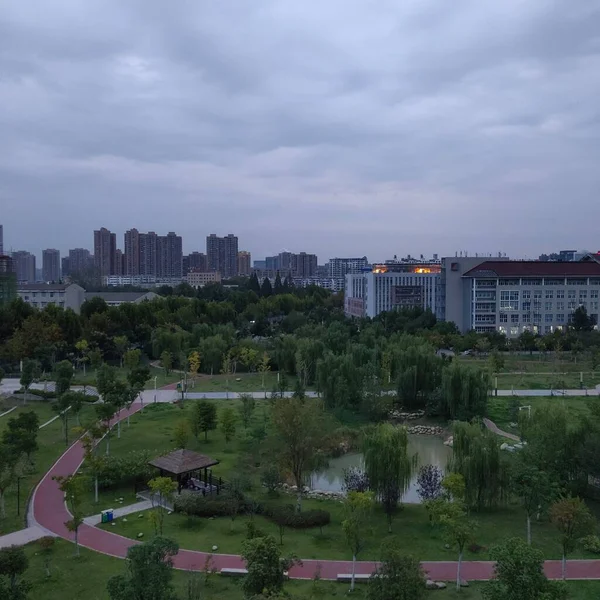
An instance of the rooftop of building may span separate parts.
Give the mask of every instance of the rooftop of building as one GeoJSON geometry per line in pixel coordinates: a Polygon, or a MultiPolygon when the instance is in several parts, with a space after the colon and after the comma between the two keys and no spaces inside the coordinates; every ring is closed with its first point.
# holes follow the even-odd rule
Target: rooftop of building
{"type": "Polygon", "coordinates": [[[90,299],[98,296],[108,302],[134,302],[142,297],[147,296],[151,298],[158,297],[157,293],[150,291],[103,291],[99,292],[85,292],[85,300],[90,299]]]}
{"type": "Polygon", "coordinates": [[[516,261],[485,261],[465,273],[462,277],[579,277],[600,277],[600,264],[594,260],[574,262],[516,261]]]}
{"type": "Polygon", "coordinates": [[[68,288],[74,285],[78,288],[77,284],[65,283],[18,283],[18,291],[63,291],[68,288]]]}

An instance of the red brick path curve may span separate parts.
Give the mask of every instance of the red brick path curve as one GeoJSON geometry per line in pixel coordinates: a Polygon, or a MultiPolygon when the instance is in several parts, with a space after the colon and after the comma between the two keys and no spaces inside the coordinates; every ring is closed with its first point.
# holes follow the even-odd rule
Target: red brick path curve
{"type": "MultiPolygon", "coordinates": [[[[70,519],[70,515],[66,508],[63,495],[53,477],[74,474],[82,463],[84,456],[83,448],[80,442],[75,442],[58,460],[45,475],[33,494],[31,513],[35,522],[56,535],[70,541],[74,541],[74,534],[68,531],[64,523],[70,519]]],[[[84,524],[79,529],[79,543],[89,549],[120,558],[125,558],[128,548],[137,542],[114,533],[84,524]]],[[[304,560],[302,564],[291,569],[290,577],[300,579],[311,579],[319,567],[322,579],[335,580],[338,574],[351,574],[351,562],[335,560],[304,560]]],[[[569,579],[600,579],[600,560],[575,560],[568,562],[567,574],[569,579]]],[[[192,570],[203,570],[207,553],[181,549],[173,561],[178,569],[192,570]]],[[[469,561],[462,564],[462,578],[473,581],[490,579],[493,569],[493,563],[485,561],[469,561]]],[[[453,581],[456,576],[456,562],[424,562],[423,567],[432,580],[453,581]]],[[[240,555],[213,554],[214,567],[219,570],[223,568],[245,568],[240,555]]],[[[560,561],[545,561],[545,573],[552,578],[559,578],[561,571],[560,561]]],[[[357,562],[356,574],[371,574],[377,564],[373,562],[357,562]]],[[[123,410],[120,416],[121,420],[141,409],[141,404],[137,403],[133,405],[129,411],[123,410]]]]}

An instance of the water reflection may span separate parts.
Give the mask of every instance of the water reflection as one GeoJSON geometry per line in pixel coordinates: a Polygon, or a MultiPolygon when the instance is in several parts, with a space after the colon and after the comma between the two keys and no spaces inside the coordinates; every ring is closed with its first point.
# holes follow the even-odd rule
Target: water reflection
{"type": "MultiPolygon", "coordinates": [[[[361,453],[351,453],[331,460],[327,469],[311,474],[311,489],[326,491],[341,491],[343,482],[343,470],[350,467],[363,467],[363,458],[361,453]]],[[[438,436],[415,435],[409,435],[408,448],[410,454],[418,453],[418,466],[429,464],[435,465],[445,470],[452,453],[451,449],[443,444],[443,440],[438,436]]],[[[416,488],[416,473],[403,499],[404,503],[420,503],[416,488]]]]}

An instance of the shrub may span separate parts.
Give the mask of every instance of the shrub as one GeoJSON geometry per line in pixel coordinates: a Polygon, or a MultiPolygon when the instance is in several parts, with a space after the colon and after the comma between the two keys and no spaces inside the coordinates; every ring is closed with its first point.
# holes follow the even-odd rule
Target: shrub
{"type": "Polygon", "coordinates": [[[487,551],[487,548],[484,546],[479,545],[479,544],[474,543],[468,546],[468,551],[472,553],[477,554],[482,552],[487,551]]]}
{"type": "Polygon", "coordinates": [[[580,539],[580,543],[584,550],[597,554],[600,554],[600,538],[595,535],[590,535],[580,539]]]}
{"type": "Polygon", "coordinates": [[[282,482],[282,475],[279,469],[276,465],[272,464],[264,469],[261,474],[261,482],[264,487],[268,490],[270,494],[275,494],[282,482]]]}
{"type": "Polygon", "coordinates": [[[282,506],[267,507],[264,512],[266,517],[278,525],[288,527],[294,529],[306,529],[318,527],[321,528],[330,523],[331,517],[328,511],[316,509],[296,513],[291,505],[282,506]]]}
{"type": "MultiPolygon", "coordinates": [[[[201,517],[231,517],[232,510],[231,507],[230,497],[227,493],[223,493],[217,496],[203,496],[198,493],[184,491],[175,497],[174,506],[175,511],[189,515],[201,517]]],[[[263,506],[238,493],[238,514],[261,514],[263,511],[263,506]]]]}
{"type": "Polygon", "coordinates": [[[358,467],[352,467],[343,469],[343,490],[347,492],[365,492],[369,490],[369,482],[368,477],[365,471],[358,467]]]}
{"type": "Polygon", "coordinates": [[[154,475],[154,470],[147,464],[151,457],[150,453],[146,451],[132,451],[122,457],[111,456],[103,457],[100,463],[101,467],[98,473],[98,480],[100,488],[109,488],[131,483],[147,482],[154,475]]]}

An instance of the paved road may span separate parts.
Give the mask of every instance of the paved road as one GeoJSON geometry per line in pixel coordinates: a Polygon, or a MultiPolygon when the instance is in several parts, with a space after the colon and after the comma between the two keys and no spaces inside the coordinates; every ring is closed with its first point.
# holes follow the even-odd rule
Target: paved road
{"type": "MultiPolygon", "coordinates": [[[[75,536],[63,525],[70,517],[65,505],[63,495],[53,477],[59,475],[68,475],[74,473],[82,463],[84,455],[83,448],[79,442],[75,442],[59,459],[46,474],[34,492],[29,518],[29,526],[40,526],[57,536],[73,541],[75,536]]],[[[95,551],[121,558],[125,558],[128,547],[138,542],[84,523],[80,528],[79,539],[81,545],[95,551]]],[[[296,566],[290,570],[290,577],[301,579],[312,579],[318,568],[323,579],[335,580],[338,574],[349,574],[351,570],[351,561],[305,560],[302,565],[296,566]]],[[[567,571],[568,579],[600,579],[600,560],[585,560],[583,561],[569,561],[567,571]]],[[[175,566],[180,569],[201,571],[205,564],[207,553],[185,550],[180,550],[174,561],[175,566]]],[[[493,562],[468,561],[464,563],[462,575],[466,580],[487,580],[492,576],[493,562]]],[[[432,579],[451,581],[456,577],[456,562],[424,562],[423,567],[432,579]]],[[[216,569],[229,568],[245,568],[241,557],[236,555],[214,554],[214,565],[216,569]]],[[[561,571],[560,561],[545,561],[545,572],[550,577],[559,579],[561,571]]],[[[375,562],[358,562],[356,572],[360,574],[371,574],[377,566],[375,562]]],[[[141,403],[135,403],[129,411],[121,411],[121,420],[141,409],[141,403]]]]}

